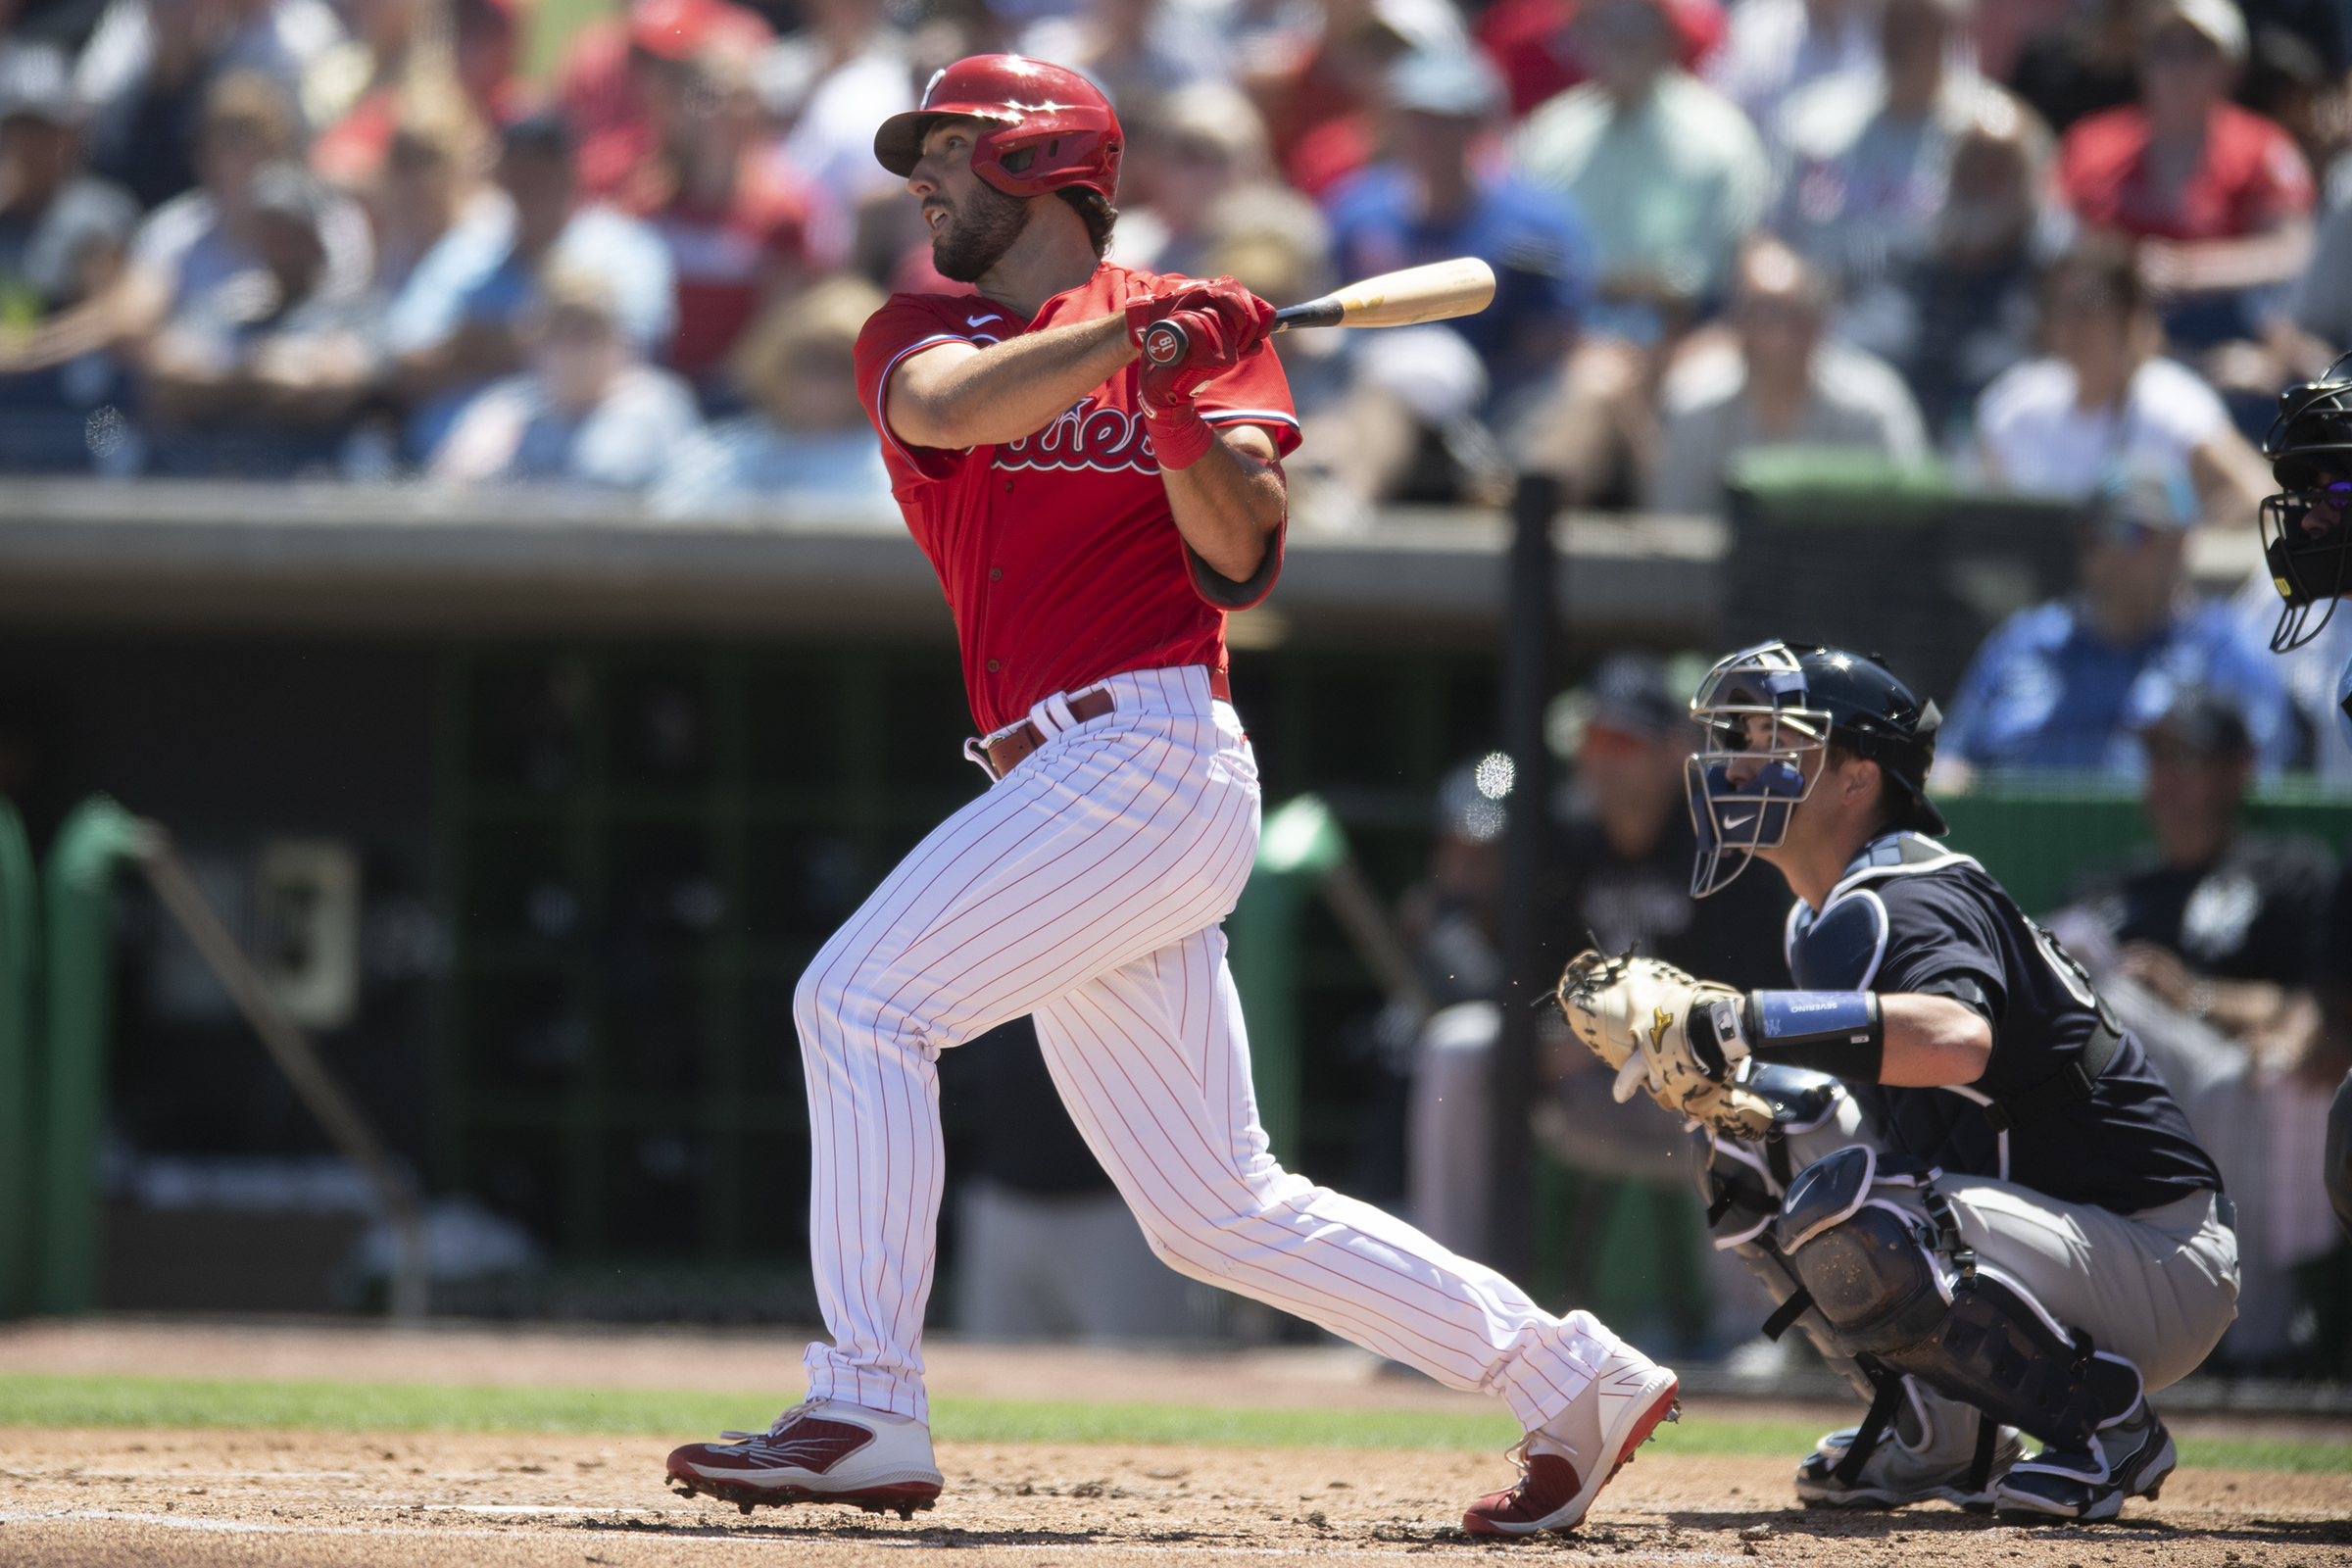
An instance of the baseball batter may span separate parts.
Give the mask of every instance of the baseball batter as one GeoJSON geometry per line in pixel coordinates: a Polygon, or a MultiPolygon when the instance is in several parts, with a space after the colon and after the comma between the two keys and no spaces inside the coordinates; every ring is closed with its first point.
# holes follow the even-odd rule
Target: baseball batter
{"type": "Polygon", "coordinates": [[[743,1506],[823,1499],[909,1516],[938,1496],[920,1347],[943,1177],[935,1065],[938,1053],[1027,1012],[1070,1115],[1166,1262],[1186,1274],[1283,1307],[1455,1388],[1498,1395],[1526,1431],[1521,1483],[1471,1505],[1467,1528],[1513,1535],[1576,1525],[1618,1466],[1675,1407],[1677,1380],[1580,1311],[1556,1319],[1506,1280],[1383,1213],[1281,1170],[1257,1122],[1244,1027],[1219,927],[1252,867],[1260,808],[1254,760],[1226,689],[1225,612],[1262,600],[1280,568],[1286,509],[1281,458],[1298,439],[1286,382],[1263,341],[1273,313],[1234,283],[1151,275],[1104,263],[1122,141],[1110,106],[1076,74],[1016,56],[959,61],[877,133],[876,155],[920,200],[939,270],[977,294],[895,297],[867,323],[858,348],[860,386],[909,526],[939,574],[956,616],[970,705],[986,738],[966,745],[996,782],[918,846],[821,951],[795,996],[813,1139],[810,1250],[830,1341],[808,1348],[808,1396],[762,1433],[679,1447],[667,1462],[673,1481],[743,1506]],[[1175,366],[1138,361],[1145,330],[1172,318],[1192,347],[1175,366]]]}
{"type": "Polygon", "coordinates": [[[1765,1332],[1798,1326],[1871,1403],[1860,1427],[1832,1434],[1798,1467],[1795,1490],[1807,1505],[1885,1508],[1935,1497],[2027,1522],[2113,1518],[2129,1495],[2155,1496],[2176,1463],[2174,1443],[2145,1396],[2195,1369],[2235,1315],[2237,1247],[2220,1179],[2163,1082],[2074,962],[1972,858],[1936,845],[1946,825],[1924,792],[1938,715],[1874,661],[1837,650],[1775,642],[1728,658],[1710,671],[1691,707],[1709,739],[1688,764],[1687,787],[1700,844],[1692,892],[1711,894],[1758,858],[1778,868],[1797,897],[1785,935],[1795,990],[1739,992],[1639,957],[1581,955],[1559,992],[1573,1028],[1619,1071],[1621,1096],[1642,1088],[1706,1125],[1713,1148],[1701,1183],[1719,1247],[1739,1250],[1782,1304],[1765,1332]],[[2020,1431],[2044,1445],[2025,1458],[2020,1431]]]}

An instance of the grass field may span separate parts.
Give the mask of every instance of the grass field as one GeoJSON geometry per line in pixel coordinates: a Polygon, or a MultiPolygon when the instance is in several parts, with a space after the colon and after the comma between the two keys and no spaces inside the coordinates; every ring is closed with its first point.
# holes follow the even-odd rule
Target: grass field
{"type": "MultiPolygon", "coordinates": [[[[332,1431],[527,1432],[692,1437],[763,1427],[775,1410],[747,1398],[699,1393],[415,1384],[18,1375],[0,1376],[0,1425],[26,1427],[249,1428],[332,1431]]],[[[1106,1404],[939,1398],[933,1404],[934,1433],[945,1442],[1159,1444],[1213,1446],[1500,1450],[1518,1437],[1507,1417],[1449,1413],[1225,1408],[1163,1404],[1106,1404]]],[[[1800,1454],[1820,1434],[1812,1424],[1692,1415],[1659,1430],[1655,1452],[1694,1455],[1771,1456],[1800,1454]]],[[[2281,1439],[2188,1437],[2180,1440],[2181,1461],[2190,1466],[2302,1473],[2352,1473],[2352,1445],[2281,1439]]]]}

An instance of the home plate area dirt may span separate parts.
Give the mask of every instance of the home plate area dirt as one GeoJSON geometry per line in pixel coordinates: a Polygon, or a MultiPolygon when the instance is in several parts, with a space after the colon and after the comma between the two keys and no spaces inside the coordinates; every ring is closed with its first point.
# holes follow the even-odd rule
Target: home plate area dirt
{"type": "Polygon", "coordinates": [[[1913,1560],[1949,1568],[2335,1568],[2352,1562],[2352,1477],[2182,1470],[2156,1505],[2134,1501],[2118,1524],[2061,1529],[2011,1529],[1936,1504],[1890,1514],[1834,1515],[1792,1507],[1785,1460],[1647,1456],[1619,1475],[1583,1531],[1497,1545],[1460,1534],[1460,1505],[1511,1477],[1498,1454],[944,1444],[948,1490],[936,1508],[906,1523],[828,1506],[758,1511],[676,1497],[662,1485],[662,1442],[604,1437],[0,1430],[0,1564],[155,1565],[679,1564],[808,1561],[850,1568],[906,1551],[964,1550],[1004,1568],[1210,1568],[1218,1559],[1539,1556],[1646,1563],[1815,1563],[1883,1568],[1913,1560]]]}

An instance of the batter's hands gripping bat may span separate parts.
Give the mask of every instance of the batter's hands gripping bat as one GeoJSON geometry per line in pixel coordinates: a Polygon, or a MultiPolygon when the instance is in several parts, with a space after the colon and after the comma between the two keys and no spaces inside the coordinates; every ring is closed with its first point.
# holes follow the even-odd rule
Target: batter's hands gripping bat
{"type": "MultiPolygon", "coordinates": [[[[1495,291],[1495,277],[1488,264],[1476,258],[1462,258],[1404,270],[1367,279],[1322,297],[1278,310],[1273,330],[1341,325],[1382,327],[1415,324],[1477,314],[1491,303],[1495,291]]],[[[1152,365],[1164,367],[1181,363],[1192,347],[1183,325],[1167,319],[1153,324],[1144,333],[1143,352],[1152,365]]]]}

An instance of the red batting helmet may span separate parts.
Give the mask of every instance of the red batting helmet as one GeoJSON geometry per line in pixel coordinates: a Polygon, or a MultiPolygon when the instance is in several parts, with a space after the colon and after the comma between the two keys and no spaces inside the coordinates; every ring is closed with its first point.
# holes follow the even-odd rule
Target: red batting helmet
{"type": "Polygon", "coordinates": [[[1024,198],[1074,185],[1094,189],[1107,200],[1114,198],[1124,136],[1110,104],[1093,84],[1074,71],[1022,56],[1002,54],[968,57],[934,74],[917,109],[890,117],[879,126],[874,143],[877,160],[895,175],[910,176],[930,128],[943,118],[970,118],[996,126],[978,137],[970,159],[975,173],[1006,195],[1024,198]]]}

